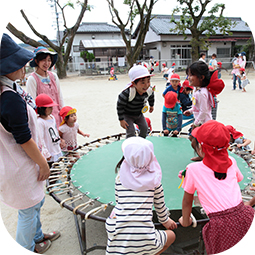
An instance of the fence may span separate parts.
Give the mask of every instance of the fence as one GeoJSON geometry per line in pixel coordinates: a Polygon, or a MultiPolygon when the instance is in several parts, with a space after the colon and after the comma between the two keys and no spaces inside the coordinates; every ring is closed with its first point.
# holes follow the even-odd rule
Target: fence
{"type": "MultiPolygon", "coordinates": [[[[82,62],[68,63],[67,71],[72,72],[79,72],[79,75],[109,75],[111,67],[114,67],[115,74],[123,74],[128,73],[129,67],[127,61],[124,61],[121,66],[117,63],[107,62],[82,62]]],[[[154,73],[161,72],[162,68],[162,64],[165,63],[168,68],[170,68],[174,62],[175,64],[175,68],[176,72],[184,70],[192,63],[192,59],[163,59],[159,60],[153,60],[159,63],[156,67],[154,64],[154,73]]],[[[222,67],[228,70],[232,69],[232,58],[222,58],[216,60],[222,62],[222,67]]],[[[246,67],[253,70],[255,69],[255,65],[253,61],[247,61],[246,67]]],[[[149,60],[138,60],[147,66],[148,70],[150,70],[149,60]]]]}

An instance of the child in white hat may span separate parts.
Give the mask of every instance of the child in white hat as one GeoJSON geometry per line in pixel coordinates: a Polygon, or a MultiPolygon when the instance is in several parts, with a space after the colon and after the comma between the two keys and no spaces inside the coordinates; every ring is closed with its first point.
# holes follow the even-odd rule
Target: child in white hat
{"type": "Polygon", "coordinates": [[[135,254],[160,254],[170,246],[175,241],[175,235],[173,231],[177,226],[175,222],[169,218],[167,209],[165,205],[163,188],[161,182],[162,172],[159,164],[154,154],[153,144],[149,141],[140,137],[132,137],[125,140],[122,145],[123,157],[115,169],[120,168],[118,176],[116,177],[115,186],[116,204],[110,216],[106,221],[106,228],[108,236],[108,240],[106,254],[113,254],[113,255],[130,253],[135,254]],[[159,230],[155,229],[152,219],[153,213],[152,209],[154,205],[159,221],[168,230],[159,230]]]}
{"type": "Polygon", "coordinates": [[[148,127],[146,121],[143,114],[148,110],[148,106],[146,104],[148,99],[149,105],[149,112],[151,113],[154,109],[154,93],[150,85],[150,77],[152,76],[144,66],[138,65],[132,67],[129,71],[129,76],[131,81],[123,91],[119,95],[117,103],[117,109],[118,117],[120,124],[122,128],[126,129],[126,138],[130,137],[135,136],[135,130],[134,123],[138,125],[140,131],[139,136],[146,138],[148,127]]]}

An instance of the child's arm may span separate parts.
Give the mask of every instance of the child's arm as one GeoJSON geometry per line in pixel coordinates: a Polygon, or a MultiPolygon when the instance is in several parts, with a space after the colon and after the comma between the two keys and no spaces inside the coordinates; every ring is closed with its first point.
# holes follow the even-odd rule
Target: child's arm
{"type": "Polygon", "coordinates": [[[244,147],[250,144],[251,142],[251,140],[247,139],[246,139],[244,137],[243,142],[242,144],[237,144],[238,149],[239,148],[244,147]]]}
{"type": "Polygon", "coordinates": [[[154,96],[154,92],[151,92],[153,93],[149,96],[148,100],[150,108],[149,107],[149,112],[152,113],[154,109],[154,104],[155,100],[154,96]]]}
{"type": "Polygon", "coordinates": [[[182,204],[182,217],[179,218],[179,220],[180,224],[184,227],[187,227],[191,225],[192,221],[191,217],[190,217],[192,209],[193,197],[195,195],[191,194],[190,194],[185,191],[184,194],[182,204]]]}
{"type": "Polygon", "coordinates": [[[59,130],[58,130],[60,138],[60,145],[61,149],[65,148],[66,146],[65,140],[63,138],[63,133],[59,130]]]}
{"type": "Polygon", "coordinates": [[[251,153],[253,156],[255,153],[255,141],[254,143],[254,148],[251,153]]]}
{"type": "Polygon", "coordinates": [[[89,137],[90,135],[91,134],[86,134],[82,131],[79,129],[78,130],[78,134],[79,134],[85,137],[89,137]]]}

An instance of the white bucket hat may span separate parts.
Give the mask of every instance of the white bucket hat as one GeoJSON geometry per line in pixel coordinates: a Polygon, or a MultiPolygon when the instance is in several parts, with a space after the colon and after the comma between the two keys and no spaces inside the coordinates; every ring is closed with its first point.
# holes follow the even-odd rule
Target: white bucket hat
{"type": "Polygon", "coordinates": [[[132,82],[140,78],[148,77],[153,76],[154,76],[154,74],[150,74],[147,68],[141,65],[138,65],[134,66],[130,69],[128,74],[131,81],[132,82]]]}
{"type": "Polygon", "coordinates": [[[120,167],[120,171],[119,173],[121,182],[124,187],[130,189],[137,191],[144,191],[154,189],[158,186],[161,182],[162,175],[161,168],[154,154],[153,144],[149,141],[143,138],[139,137],[132,137],[125,140],[122,145],[122,149],[124,157],[125,158],[123,162],[120,167]]]}

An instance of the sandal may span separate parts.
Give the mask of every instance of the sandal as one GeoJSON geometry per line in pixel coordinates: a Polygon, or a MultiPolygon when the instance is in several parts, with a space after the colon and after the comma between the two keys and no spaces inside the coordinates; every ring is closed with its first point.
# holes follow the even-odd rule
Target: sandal
{"type": "Polygon", "coordinates": [[[37,253],[42,254],[47,251],[50,247],[51,245],[51,241],[49,240],[48,240],[38,243],[35,244],[34,252],[37,253]]]}
{"type": "Polygon", "coordinates": [[[52,232],[48,234],[44,234],[44,238],[41,240],[35,243],[41,243],[41,242],[50,240],[51,242],[55,240],[59,237],[60,237],[60,233],[59,231],[56,231],[52,232]]]}

